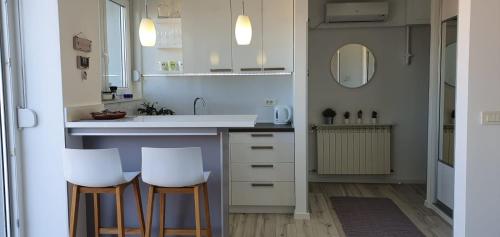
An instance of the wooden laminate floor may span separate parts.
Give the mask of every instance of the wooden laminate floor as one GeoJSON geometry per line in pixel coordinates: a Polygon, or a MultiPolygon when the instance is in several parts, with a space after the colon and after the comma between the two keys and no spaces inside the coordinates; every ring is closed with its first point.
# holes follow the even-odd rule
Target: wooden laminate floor
{"type": "Polygon", "coordinates": [[[311,183],[310,188],[309,199],[311,214],[311,220],[294,220],[292,214],[231,214],[229,219],[230,225],[230,237],[312,237],[345,236],[338,218],[335,213],[329,200],[330,196],[380,197],[386,197],[392,199],[417,227],[427,236],[447,237],[452,235],[452,227],[431,210],[424,206],[425,192],[425,185],[369,184],[350,184],[328,183],[311,183]]]}

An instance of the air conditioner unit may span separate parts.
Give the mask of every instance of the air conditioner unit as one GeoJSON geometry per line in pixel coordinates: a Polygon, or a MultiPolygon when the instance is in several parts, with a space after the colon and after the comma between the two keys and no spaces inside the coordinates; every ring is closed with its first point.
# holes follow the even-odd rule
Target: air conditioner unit
{"type": "Polygon", "coordinates": [[[341,3],[326,3],[326,9],[325,22],[328,23],[351,22],[368,22],[385,21],[388,16],[389,12],[389,2],[343,2],[341,3]]]}

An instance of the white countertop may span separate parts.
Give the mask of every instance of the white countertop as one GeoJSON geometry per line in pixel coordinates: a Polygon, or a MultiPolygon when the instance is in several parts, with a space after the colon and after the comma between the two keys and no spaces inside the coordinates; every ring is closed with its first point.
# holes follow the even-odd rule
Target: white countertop
{"type": "Polygon", "coordinates": [[[66,122],[66,128],[237,128],[254,127],[256,123],[257,115],[172,115],[170,116],[145,116],[127,117],[122,119],[112,120],[84,120],[73,122],[66,122]]]}

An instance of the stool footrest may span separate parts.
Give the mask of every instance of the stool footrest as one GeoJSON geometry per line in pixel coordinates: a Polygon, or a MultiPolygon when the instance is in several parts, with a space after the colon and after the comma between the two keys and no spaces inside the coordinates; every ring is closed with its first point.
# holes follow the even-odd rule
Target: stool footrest
{"type": "MultiPolygon", "coordinates": [[[[118,233],[118,228],[99,228],[99,230],[100,234],[109,235],[117,235],[118,233]]],[[[141,229],[139,228],[125,228],[125,234],[128,235],[142,235],[141,229]]]]}
{"type": "MultiPolygon", "coordinates": [[[[194,229],[175,228],[174,228],[165,228],[164,230],[164,234],[165,236],[172,235],[181,235],[192,236],[196,235],[196,230],[194,229]]],[[[208,236],[208,232],[206,228],[202,228],[201,231],[203,236],[208,236]]]]}

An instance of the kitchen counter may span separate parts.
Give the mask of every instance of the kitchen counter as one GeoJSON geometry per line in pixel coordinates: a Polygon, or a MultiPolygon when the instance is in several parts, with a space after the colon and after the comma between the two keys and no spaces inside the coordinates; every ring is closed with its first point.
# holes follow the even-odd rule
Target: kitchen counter
{"type": "Polygon", "coordinates": [[[65,124],[69,134],[75,136],[188,136],[186,135],[194,136],[209,135],[214,136],[219,134],[222,130],[226,130],[230,128],[251,128],[255,127],[257,115],[173,115],[171,116],[145,116],[127,117],[122,119],[112,120],[81,120],[73,122],[67,122],[65,124]]]}
{"type": "Polygon", "coordinates": [[[66,128],[224,128],[247,127],[254,127],[256,123],[257,115],[173,115],[169,116],[143,116],[127,117],[122,119],[112,120],[83,120],[72,122],[66,122],[66,128]]]}
{"type": "Polygon", "coordinates": [[[253,127],[245,128],[241,127],[237,127],[229,128],[229,132],[294,132],[294,128],[292,124],[277,125],[272,123],[258,123],[253,127]]]}
{"type": "MultiPolygon", "coordinates": [[[[228,167],[229,161],[228,129],[242,128],[250,129],[256,126],[257,115],[175,115],[171,116],[144,116],[128,117],[121,119],[104,121],[79,119],[69,120],[65,123],[70,139],[81,139],[81,142],[67,142],[67,148],[78,148],[91,149],[118,148],[121,156],[122,166],[125,171],[139,171],[141,167],[141,147],[148,147],[171,148],[178,147],[202,147],[204,170],[211,171],[211,175],[208,182],[209,192],[209,198],[212,220],[213,236],[229,237],[228,211],[229,207],[229,172],[228,167]]],[[[167,214],[171,224],[185,228],[193,225],[194,215],[193,206],[192,197],[173,197],[169,201],[167,214]]],[[[101,214],[102,225],[113,225],[114,219],[114,199],[103,197],[101,204],[103,210],[101,214]]],[[[158,214],[154,214],[153,233],[157,235],[158,225],[158,214]]],[[[126,204],[125,213],[135,213],[134,204],[126,204]]],[[[125,224],[129,226],[137,223],[132,215],[125,220],[125,224]]],[[[143,197],[148,186],[141,182],[141,188],[143,197]]],[[[89,114],[85,111],[74,114],[89,114]]],[[[92,226],[87,226],[88,230],[93,231],[92,226]]],[[[87,207],[90,214],[92,207],[87,207]]],[[[257,127],[262,128],[263,124],[257,127]]]]}

